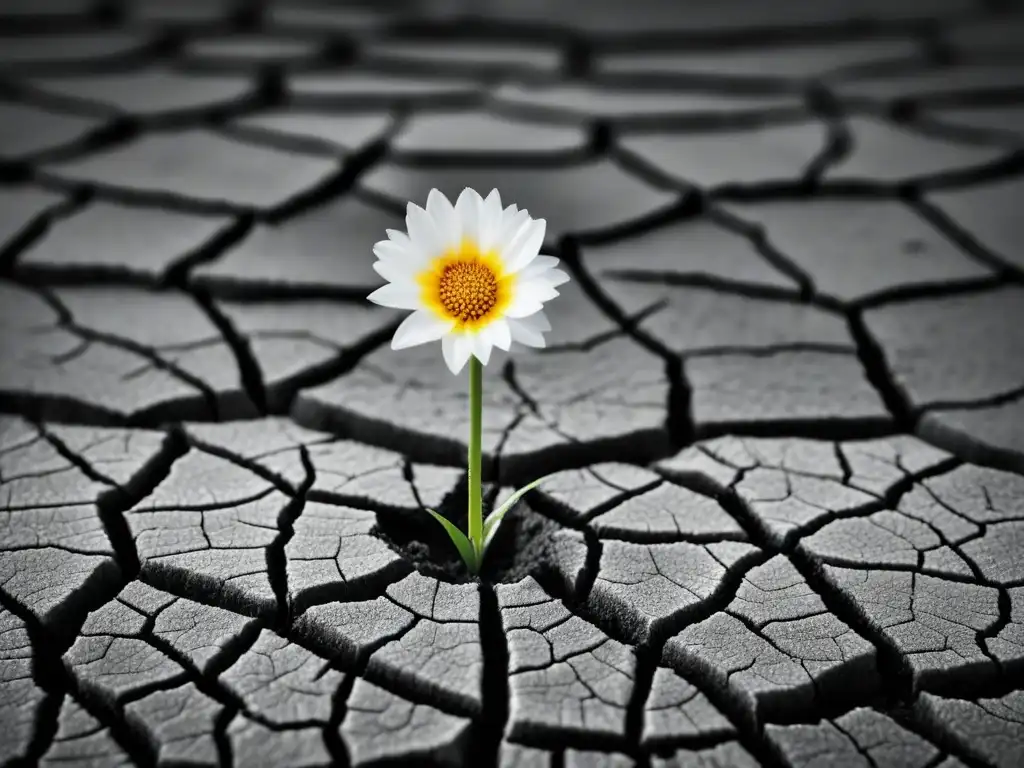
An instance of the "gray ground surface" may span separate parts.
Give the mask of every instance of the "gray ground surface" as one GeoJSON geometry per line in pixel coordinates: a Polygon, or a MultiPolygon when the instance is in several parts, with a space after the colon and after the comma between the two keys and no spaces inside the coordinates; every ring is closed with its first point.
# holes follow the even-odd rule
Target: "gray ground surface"
{"type": "Polygon", "coordinates": [[[346,766],[934,768],[1024,766],[1024,14],[1000,1],[482,2],[423,10],[199,1],[6,0],[0,8],[0,765],[68,766],[346,766]],[[489,496],[548,472],[558,473],[510,516],[482,582],[468,581],[424,505],[464,519],[465,381],[447,373],[436,346],[392,353],[386,343],[399,318],[363,300],[377,283],[369,247],[434,185],[451,194],[492,188],[549,222],[546,251],[562,257],[575,278],[552,305],[551,349],[496,360],[487,368],[485,444],[489,496]]]}

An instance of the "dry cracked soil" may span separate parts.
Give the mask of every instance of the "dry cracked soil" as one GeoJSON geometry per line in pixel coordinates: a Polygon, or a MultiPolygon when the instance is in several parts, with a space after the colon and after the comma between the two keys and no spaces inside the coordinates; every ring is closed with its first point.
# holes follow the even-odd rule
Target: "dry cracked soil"
{"type": "Polygon", "coordinates": [[[0,766],[480,766],[484,768],[1019,768],[1024,760],[1024,8],[995,0],[798,0],[378,3],[4,0],[0,23],[0,766]],[[486,368],[484,449],[487,502],[541,473],[556,473],[509,516],[482,579],[469,579],[423,506],[465,520],[466,383],[448,374],[435,347],[391,353],[387,342],[400,318],[363,300],[377,283],[369,247],[433,186],[453,195],[466,185],[501,193],[549,222],[546,251],[562,258],[574,279],[552,305],[550,348],[501,358],[486,368]]]}

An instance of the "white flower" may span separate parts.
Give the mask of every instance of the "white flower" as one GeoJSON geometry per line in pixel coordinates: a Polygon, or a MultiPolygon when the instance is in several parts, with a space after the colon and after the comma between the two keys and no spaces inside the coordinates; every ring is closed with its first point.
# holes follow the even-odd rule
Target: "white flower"
{"type": "Polygon", "coordinates": [[[507,351],[513,341],[532,347],[545,347],[544,333],[552,328],[542,310],[543,303],[559,295],[555,287],[570,280],[566,273],[556,268],[558,258],[538,255],[545,236],[546,220],[533,218],[513,204],[503,209],[498,191],[493,189],[486,199],[467,187],[454,205],[436,188],[429,193],[425,210],[409,202],[406,220],[408,234],[388,229],[388,240],[377,242],[372,250],[379,260],[372,266],[389,283],[370,294],[367,299],[380,305],[414,311],[398,327],[390,345],[397,350],[441,339],[444,361],[456,375],[472,355],[486,366],[494,346],[507,351]]]}

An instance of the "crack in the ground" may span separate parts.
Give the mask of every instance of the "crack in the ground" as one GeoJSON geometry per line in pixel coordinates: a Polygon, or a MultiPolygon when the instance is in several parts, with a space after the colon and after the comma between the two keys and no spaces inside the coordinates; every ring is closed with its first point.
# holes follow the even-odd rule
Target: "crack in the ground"
{"type": "Polygon", "coordinates": [[[954,409],[972,410],[988,408],[1013,402],[1020,399],[1024,399],[1024,386],[986,397],[961,401],[932,401],[921,407],[922,413],[939,410],[954,409]]]}
{"type": "Polygon", "coordinates": [[[895,424],[897,431],[913,433],[915,423],[911,406],[906,395],[895,381],[887,363],[884,351],[871,335],[864,322],[862,312],[854,310],[848,313],[848,328],[857,348],[857,354],[868,380],[880,395],[895,424]]]}
{"type": "Polygon", "coordinates": [[[945,725],[921,712],[918,705],[887,710],[887,714],[902,727],[937,746],[971,768],[991,768],[991,764],[986,760],[978,756],[975,751],[959,737],[952,733],[945,725]]]}
{"type": "Polygon", "coordinates": [[[807,88],[806,97],[811,113],[825,124],[827,131],[826,144],[818,156],[812,160],[803,177],[804,182],[811,187],[820,183],[825,173],[842,162],[849,155],[853,141],[853,137],[846,122],[843,105],[823,83],[813,81],[807,88]]]}
{"type": "MultiPolygon", "coordinates": [[[[809,522],[801,525],[788,535],[784,547],[787,551],[798,546],[800,542],[837,520],[866,517],[885,510],[898,510],[902,498],[929,478],[942,476],[962,466],[963,462],[954,456],[940,461],[925,469],[917,472],[905,472],[904,477],[893,483],[877,500],[852,508],[820,516],[809,522]]],[[[755,518],[753,523],[758,529],[757,536],[768,536],[767,532],[755,518]]]]}
{"type": "Polygon", "coordinates": [[[46,234],[54,223],[73,215],[85,207],[87,199],[82,195],[74,195],[49,207],[24,225],[5,242],[0,242],[0,275],[7,276],[15,267],[18,256],[46,234]]]}
{"type": "Polygon", "coordinates": [[[950,298],[966,295],[983,294],[1005,285],[1006,281],[1001,275],[987,275],[976,277],[895,287],[879,291],[847,304],[851,313],[923,299],[950,298]]]}
{"type": "MultiPolygon", "coordinates": [[[[368,334],[348,347],[340,348],[335,356],[321,363],[311,366],[288,378],[265,387],[266,405],[269,414],[288,415],[299,392],[332,381],[345,375],[355,368],[362,359],[389,341],[397,328],[398,322],[394,321],[368,334]]],[[[259,334],[250,334],[248,338],[257,338],[259,334]]]]}
{"type": "Polygon", "coordinates": [[[820,565],[799,548],[788,553],[789,559],[833,615],[837,617],[875,648],[880,681],[883,689],[890,701],[897,703],[911,701],[914,695],[912,673],[906,659],[892,640],[874,626],[847,597],[833,587],[821,574],[820,565]]]}
{"type": "Polygon", "coordinates": [[[31,745],[32,753],[25,757],[39,757],[52,743],[57,731],[57,716],[64,700],[71,697],[110,730],[112,737],[139,766],[150,766],[154,762],[145,745],[135,738],[127,724],[86,699],[74,695],[74,683],[61,658],[75,641],[88,614],[113,600],[126,582],[122,576],[104,585],[92,585],[92,591],[84,595],[80,603],[62,612],[61,621],[46,625],[41,624],[31,611],[20,604],[0,588],[0,606],[23,620],[31,644],[33,678],[47,697],[37,717],[36,730],[31,745]]]}
{"type": "MultiPolygon", "coordinates": [[[[346,196],[404,215],[396,197],[356,186],[388,158],[403,171],[445,172],[457,160],[462,168],[570,168],[594,160],[608,163],[635,181],[672,194],[669,204],[609,227],[596,226],[560,236],[555,248],[591,303],[610,320],[615,329],[544,352],[591,351],[622,334],[663,360],[669,386],[666,426],[671,445],[649,452],[645,434],[596,448],[550,423],[566,443],[537,459],[550,472],[628,456],[638,463],[718,435],[831,438],[845,486],[857,474],[838,440],[912,433],[923,415],[945,409],[984,409],[1016,403],[1024,394],[1020,387],[982,398],[916,404],[895,378],[885,348],[872,337],[863,319],[869,308],[985,293],[1024,282],[1024,270],[1006,254],[996,253],[925,197],[935,190],[973,189],[1021,174],[1024,152],[1010,148],[994,160],[887,181],[831,179],[830,173],[851,156],[856,135],[847,121],[863,112],[916,135],[979,149],[1003,143],[1006,134],[945,124],[931,107],[1013,103],[1021,89],[948,88],[926,97],[846,98],[845,84],[970,63],[949,18],[854,19],[804,24],[789,20],[705,28],[594,32],[554,16],[542,23],[454,19],[385,21],[363,46],[351,42],[362,33],[299,27],[302,39],[327,41],[298,64],[239,60],[210,66],[188,51],[192,42],[217,34],[273,33],[279,23],[269,2],[233,8],[223,19],[169,26],[153,19],[135,45],[112,54],[23,64],[13,68],[0,90],[11,103],[92,112],[101,99],[59,98],[16,82],[64,72],[115,73],[168,64],[189,75],[247,72],[251,83],[243,95],[219,104],[183,107],[148,117],[113,113],[60,145],[0,162],[0,191],[18,190],[26,183],[72,196],[34,215],[0,246],[0,273],[26,283],[58,312],[59,326],[81,339],[58,362],[82,362],[94,343],[130,352],[196,391],[194,402],[173,401],[123,416],[78,397],[4,391],[2,412],[81,424],[151,426],[290,413],[299,392],[345,376],[394,333],[394,322],[283,381],[267,381],[253,347],[261,332],[242,332],[219,300],[361,302],[363,289],[197,279],[193,270],[218,259],[261,221],[278,224],[346,196]],[[619,267],[601,271],[600,278],[693,287],[730,295],[816,307],[845,320],[867,380],[879,394],[892,419],[788,419],[697,425],[685,360],[727,354],[767,357],[785,352],[854,353],[842,344],[779,344],[768,349],[726,344],[681,356],[646,330],[648,319],[667,308],[662,302],[630,315],[614,303],[579,254],[580,245],[625,241],[703,216],[745,239],[773,270],[794,284],[791,289],[725,276],[619,267]],[[288,151],[324,151],[324,142],[282,133],[250,135],[232,121],[260,110],[305,107],[322,114],[368,108],[392,110],[391,125],[354,152],[331,150],[341,162],[313,185],[265,211],[234,202],[97,182],[64,181],[41,167],[71,163],[162,133],[200,126],[232,141],[288,151]],[[518,66],[481,65],[476,90],[452,96],[375,94],[310,97],[288,94],[298,73],[348,67],[374,73],[373,39],[461,43],[464,29],[485,33],[485,42],[548,46],[556,55],[553,71],[522,77],[525,87],[578,83],[585,90],[610,86],[637,95],[671,91],[737,98],[795,94],[804,102],[796,107],[697,107],[692,114],[630,114],[630,107],[591,110],[489,103],[486,90],[521,77],[518,66]],[[729,201],[896,200],[911,208],[989,275],[897,286],[848,302],[818,293],[816,275],[771,243],[766,230],[726,211],[729,201]],[[228,213],[234,220],[203,244],[178,257],[155,279],[123,269],[38,267],[18,262],[53,223],[103,199],[180,211],[228,213]],[[131,286],[174,290],[196,302],[216,327],[239,369],[240,388],[223,395],[167,358],[171,348],[152,349],[77,325],[49,286],[131,286]],[[827,143],[789,176],[696,188],[619,146],[634,128],[697,134],[782,125],[814,119],[826,126],[827,143]],[[919,51],[852,63],[798,76],[677,72],[620,74],[604,68],[607,55],[679,49],[698,56],[759,46],[868,42],[907,35],[919,51]],[[579,126],[586,138],[582,147],[556,152],[534,151],[527,119],[519,153],[432,151],[392,154],[392,140],[427,106],[442,115],[448,106],[487,108],[511,118],[556,118],[579,126]]],[[[42,624],[26,606],[0,589],[0,602],[28,626],[35,678],[43,693],[25,763],[41,761],[53,744],[62,705],[77,700],[140,767],[156,766],[158,745],[116,708],[84,695],[61,662],[89,612],[110,601],[140,573],[139,553],[124,514],[153,493],[190,446],[247,469],[289,496],[264,556],[277,612],[251,621],[203,672],[164,641],[152,640],[186,672],[134,692],[131,699],[193,681],[223,706],[212,733],[221,765],[234,764],[231,724],[251,717],[244,701],[217,681],[269,628],[319,656],[338,650],[316,646],[293,621],[312,605],[377,599],[409,569],[394,570],[362,589],[328,590],[290,606],[286,549],[307,499],[381,512],[384,504],[312,489],[316,474],[306,447],[298,447],[306,477],[297,489],[260,463],[170,429],[158,451],[122,487],[42,423],[42,438],[90,480],[107,486],[95,502],[117,566],[90,578],[42,624]]],[[[574,578],[553,570],[537,577],[571,611],[636,649],[637,665],[626,713],[626,739],[540,739],[554,768],[569,764],[568,750],[620,751],[644,768],[675,750],[714,747],[725,740],[698,736],[642,745],[645,709],[665,643],[674,633],[726,609],[752,567],[785,554],[828,610],[875,649],[883,682],[879,701],[828,701],[806,718],[871,703],[902,726],[944,749],[931,766],[952,754],[972,768],[986,764],[972,744],[919,713],[906,657],[821,570],[826,563],[930,573],[922,564],[891,566],[810,555],[800,543],[835,521],[896,509],[909,490],[962,464],[951,458],[895,482],[876,502],[816,517],[774,546],[766,528],[736,493],[702,474],[662,475],[719,501],[760,550],[728,569],[714,592],[695,609],[680,611],[642,644],[591,602],[604,545],[587,523],[664,481],[621,494],[577,520],[541,494],[530,500],[540,514],[582,535],[586,559],[574,578]]],[[[485,768],[497,767],[509,716],[508,651],[494,586],[479,584],[483,668],[482,711],[472,721],[469,740],[437,761],[475,760],[485,768]]],[[[999,674],[956,687],[955,696],[1002,695],[1024,687],[1020,664],[1002,662],[987,646],[1011,624],[1010,592],[1020,581],[986,579],[977,563],[935,525],[922,521],[972,572],[945,579],[997,589],[998,615],[975,639],[999,674]]],[[[433,443],[419,434],[384,434],[390,424],[347,422],[347,436],[375,446],[388,441],[406,458],[406,479],[420,503],[410,461],[461,466],[462,445],[433,443]]],[[[374,653],[408,629],[378,641],[358,658],[333,658],[329,666],[344,674],[321,730],[330,762],[345,767],[356,761],[340,730],[353,688],[374,653]]],[[[4,32],[113,31],[128,25],[134,10],[119,2],[105,2],[45,20],[0,15],[4,32]]],[[[685,670],[737,729],[735,740],[760,763],[773,768],[787,762],[762,727],[696,669],[685,670]]],[[[512,361],[503,369],[504,381],[523,403],[492,456],[492,477],[510,482],[533,471],[502,456],[515,428],[545,409],[519,382],[512,361]]],[[[460,716],[470,714],[409,683],[374,673],[373,682],[406,700],[460,716]]],[[[223,600],[183,579],[141,574],[166,592],[223,608],[223,600]]],[[[466,76],[466,63],[422,60],[415,74],[440,78],[466,76]]],[[[736,538],[680,533],[664,540],[702,543],[736,538]]],[[[393,62],[380,70],[394,77],[412,71],[414,60],[393,62]]],[[[652,543],[660,536],[612,533],[603,539],[652,543]]],[[[48,473],[18,472],[4,481],[46,480],[48,473]]],[[[875,765],[870,751],[848,736],[861,757],[875,765]]],[[[86,553],[72,545],[53,545],[54,550],[86,553]]],[[[978,18],[1005,5],[992,0],[978,18]]],[[[9,553],[33,549],[16,542],[9,553]]],[[[577,681],[600,699],[587,679],[577,681]]]]}
{"type": "Polygon", "coordinates": [[[342,768],[346,768],[352,764],[348,749],[340,733],[340,728],[348,710],[347,704],[356,680],[356,675],[347,673],[337,688],[332,698],[331,713],[329,718],[323,729],[325,746],[332,759],[332,765],[342,768]]]}
{"type": "Polygon", "coordinates": [[[266,547],[267,568],[271,587],[277,601],[277,607],[275,623],[280,626],[289,626],[291,619],[291,608],[288,585],[286,548],[294,533],[294,526],[304,509],[308,492],[316,480],[316,471],[305,446],[298,446],[305,475],[304,481],[296,491],[296,495],[282,509],[278,518],[279,533],[272,543],[266,547]]]}
{"type": "MultiPolygon", "coordinates": [[[[210,386],[172,361],[165,359],[158,351],[123,336],[93,329],[77,323],[70,311],[53,292],[41,286],[31,287],[37,296],[54,308],[58,315],[57,327],[65,330],[81,339],[86,344],[98,343],[125,351],[146,361],[155,368],[165,372],[195,390],[208,412],[215,417],[219,414],[222,404],[210,386]]],[[[192,412],[194,408],[179,401],[157,405],[145,411],[137,412],[131,420],[142,423],[159,423],[165,418],[192,412]]],[[[208,415],[203,413],[195,413],[199,418],[208,415]]],[[[83,403],[81,407],[87,410],[91,407],[83,403]]],[[[49,397],[45,395],[40,399],[45,400],[49,397]]],[[[84,422],[91,423],[87,417],[84,422]]],[[[115,418],[114,423],[121,421],[115,418]]],[[[50,399],[57,400],[59,396],[50,399]]]]}
{"type": "Polygon", "coordinates": [[[822,601],[830,612],[875,648],[879,673],[884,689],[893,702],[903,702],[913,699],[912,678],[908,663],[894,643],[872,625],[868,619],[838,590],[834,589],[821,574],[821,566],[801,548],[797,546],[799,538],[792,540],[781,548],[774,544],[770,536],[756,516],[733,490],[729,490],[718,498],[721,505],[739,522],[753,542],[763,549],[767,558],[779,554],[785,555],[798,571],[810,588],[822,601]]]}
{"type": "Polygon", "coordinates": [[[496,595],[492,586],[482,582],[479,586],[480,602],[480,640],[483,651],[482,700],[482,711],[474,721],[474,737],[469,750],[484,768],[498,765],[500,748],[508,717],[508,655],[507,640],[503,627],[496,595]]]}
{"type": "Polygon", "coordinates": [[[185,436],[176,429],[166,433],[159,449],[124,486],[119,486],[94,469],[87,461],[67,447],[58,437],[43,427],[43,434],[59,453],[90,477],[94,478],[113,486],[110,490],[101,493],[96,501],[97,511],[107,537],[113,548],[118,565],[127,580],[135,579],[140,569],[140,560],[135,540],[123,514],[138,504],[151,494],[170,473],[174,463],[188,451],[185,436]]]}
{"type": "MultiPolygon", "coordinates": [[[[258,362],[246,337],[238,332],[229,318],[219,309],[206,292],[193,288],[191,295],[210,321],[218,330],[234,356],[238,368],[243,394],[260,415],[266,415],[267,409],[265,381],[258,362]]],[[[230,406],[225,406],[228,412],[235,410],[230,406]]]]}
{"type": "Polygon", "coordinates": [[[201,245],[190,253],[182,255],[166,268],[159,282],[165,285],[176,286],[186,290],[190,283],[191,272],[199,266],[210,263],[221,257],[228,250],[242,241],[251,231],[255,224],[255,216],[244,215],[238,217],[228,226],[219,231],[212,239],[201,245]]]}
{"type": "Polygon", "coordinates": [[[183,433],[189,446],[196,450],[225,460],[265,480],[285,495],[294,496],[299,493],[299,489],[282,476],[266,468],[259,460],[263,456],[245,457],[222,446],[211,443],[188,432],[186,426],[183,433]]]}

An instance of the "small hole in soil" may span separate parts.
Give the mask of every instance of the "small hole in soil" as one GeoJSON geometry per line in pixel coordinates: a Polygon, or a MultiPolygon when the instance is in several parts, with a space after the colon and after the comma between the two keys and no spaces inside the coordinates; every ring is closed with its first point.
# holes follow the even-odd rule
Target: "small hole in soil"
{"type": "MultiPolygon", "coordinates": [[[[514,583],[528,575],[541,576],[555,560],[554,535],[562,526],[534,510],[522,499],[505,517],[488,551],[480,577],[473,577],[467,570],[454,545],[440,524],[424,510],[377,512],[377,524],[371,532],[409,561],[420,573],[448,582],[462,583],[479,580],[491,583],[514,583]]],[[[442,502],[437,510],[464,532],[468,529],[466,523],[467,490],[464,480],[442,502]]],[[[496,489],[485,486],[484,517],[495,504],[496,489]]]]}

